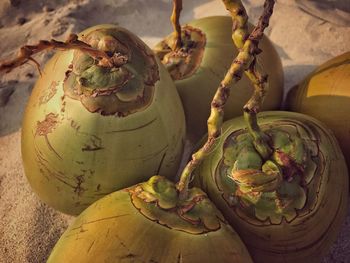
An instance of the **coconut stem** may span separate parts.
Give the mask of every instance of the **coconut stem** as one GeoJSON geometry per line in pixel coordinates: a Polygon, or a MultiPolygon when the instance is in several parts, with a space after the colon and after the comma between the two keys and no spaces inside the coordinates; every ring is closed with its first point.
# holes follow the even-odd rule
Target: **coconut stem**
{"type": "MultiPolygon", "coordinates": [[[[244,116],[249,132],[253,138],[255,147],[263,159],[268,159],[272,152],[271,148],[268,144],[268,138],[261,130],[257,122],[257,114],[260,110],[265,95],[268,88],[267,75],[261,73],[256,66],[256,58],[254,58],[248,69],[246,69],[245,73],[252,82],[254,86],[254,91],[252,96],[243,108],[244,112],[244,116]]],[[[250,38],[248,31],[248,17],[245,8],[240,0],[223,0],[225,6],[232,16],[233,28],[232,38],[234,43],[238,49],[242,48],[246,39],[250,38]]],[[[257,26],[260,28],[267,28],[269,21],[261,17],[257,26]]],[[[273,6],[275,2],[273,1],[265,1],[264,7],[271,5],[273,6]]],[[[262,31],[254,29],[253,34],[261,34],[262,31]]],[[[260,53],[259,49],[256,54],[260,53]]],[[[258,45],[255,46],[258,50],[258,45]]]]}
{"type": "Polygon", "coordinates": [[[258,24],[253,31],[247,38],[242,47],[241,47],[237,56],[233,61],[229,69],[224,78],[221,82],[215,94],[211,104],[211,112],[207,122],[208,126],[208,138],[203,147],[193,154],[191,159],[182,172],[179,182],[177,184],[177,188],[180,193],[180,198],[186,198],[188,193],[188,189],[192,173],[213,149],[217,140],[220,136],[224,113],[224,107],[230,92],[230,84],[235,83],[240,80],[244,71],[249,69],[256,56],[260,51],[258,48],[258,44],[263,35],[263,32],[267,26],[274,7],[274,0],[266,0],[263,13],[259,20],[258,24]]]}
{"type": "Polygon", "coordinates": [[[181,34],[181,28],[179,20],[181,11],[182,9],[182,0],[173,0],[173,8],[172,12],[171,19],[170,19],[173,26],[175,35],[175,39],[174,43],[172,47],[172,50],[175,51],[181,48],[182,43],[181,34]]]}
{"type": "Polygon", "coordinates": [[[65,42],[57,41],[53,39],[49,41],[45,40],[41,40],[37,45],[26,45],[20,48],[17,58],[7,61],[0,63],[0,72],[8,73],[13,69],[24,64],[29,61],[33,61],[36,65],[41,75],[40,66],[38,62],[32,58],[33,55],[42,51],[52,49],[69,50],[74,49],[79,50],[85,53],[95,59],[99,61],[98,65],[105,67],[110,67],[119,66],[125,62],[125,57],[121,58],[120,56],[116,54],[112,57],[110,57],[104,52],[91,47],[91,46],[79,40],[77,35],[71,34],[65,42]]]}

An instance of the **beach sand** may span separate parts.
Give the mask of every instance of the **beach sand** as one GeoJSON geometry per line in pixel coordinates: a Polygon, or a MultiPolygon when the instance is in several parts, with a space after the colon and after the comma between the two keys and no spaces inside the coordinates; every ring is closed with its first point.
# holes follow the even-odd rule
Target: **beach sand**
{"type": "MultiPolygon", "coordinates": [[[[23,111],[38,74],[33,64],[28,64],[8,74],[0,76],[0,218],[0,262],[8,263],[19,262],[45,262],[52,248],[62,233],[73,219],[72,217],[62,214],[43,204],[31,190],[23,171],[20,148],[20,130],[23,111]]],[[[60,0],[1,0],[0,5],[0,58],[6,58],[14,54],[23,44],[32,44],[41,39],[52,39],[65,40],[70,33],[77,33],[90,26],[103,23],[117,24],[130,30],[139,36],[151,47],[172,30],[169,20],[172,6],[170,0],[105,0],[101,1],[85,0],[66,1],[60,0]]],[[[301,80],[318,65],[331,58],[348,51],[350,42],[349,1],[318,1],[278,0],[267,34],[275,45],[281,57],[284,66],[286,91],[301,80]]],[[[203,0],[185,0],[181,23],[197,18],[215,15],[228,15],[221,1],[203,0]]],[[[350,262],[350,206],[348,216],[336,243],[323,262],[350,262]]],[[[252,22],[256,22],[262,10],[263,0],[244,0],[252,22]]],[[[50,58],[52,52],[34,57],[43,65],[50,58]]]]}

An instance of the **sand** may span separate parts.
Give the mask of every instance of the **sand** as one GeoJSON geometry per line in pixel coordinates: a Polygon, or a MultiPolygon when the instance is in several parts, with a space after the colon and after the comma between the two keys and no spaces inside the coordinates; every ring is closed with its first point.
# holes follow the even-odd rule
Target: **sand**
{"type": "MultiPolygon", "coordinates": [[[[34,66],[29,64],[6,75],[0,75],[0,245],[0,262],[45,262],[54,244],[73,218],[55,211],[41,202],[31,190],[23,172],[20,149],[20,127],[24,108],[38,74],[34,66]]],[[[39,40],[52,38],[63,40],[72,32],[76,33],[92,25],[104,23],[118,24],[132,31],[142,38],[151,47],[172,30],[168,21],[171,10],[171,0],[106,0],[102,1],[84,0],[67,1],[61,0],[10,0],[0,0],[0,58],[5,58],[16,52],[21,45],[35,43],[39,40]]],[[[285,73],[285,87],[286,91],[301,80],[319,64],[333,57],[349,50],[350,36],[350,4],[349,0],[332,1],[278,0],[267,34],[275,45],[282,59],[285,73]]],[[[209,0],[185,0],[181,21],[184,22],[206,16],[227,14],[221,2],[209,0]]],[[[324,262],[350,262],[350,206],[349,215],[337,240],[324,262]]],[[[263,0],[244,0],[252,22],[256,22],[262,7],[263,0]]],[[[51,56],[53,52],[36,56],[37,60],[42,64],[51,56]]]]}

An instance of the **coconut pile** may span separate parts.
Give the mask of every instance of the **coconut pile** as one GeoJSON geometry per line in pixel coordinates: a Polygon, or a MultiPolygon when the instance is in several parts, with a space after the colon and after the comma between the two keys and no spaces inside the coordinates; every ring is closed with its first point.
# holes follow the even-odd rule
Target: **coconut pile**
{"type": "MultiPolygon", "coordinates": [[[[0,245],[0,262],[45,262],[57,240],[74,218],[56,211],[42,203],[32,191],[23,172],[20,147],[20,134],[21,122],[24,109],[38,75],[35,65],[29,63],[6,75],[0,75],[0,245]]],[[[13,57],[21,46],[28,44],[35,44],[42,39],[55,39],[64,41],[70,33],[77,33],[88,27],[102,23],[116,24],[126,28],[136,34],[151,47],[172,31],[169,19],[172,8],[172,0],[104,0],[100,1],[88,0],[0,0],[0,59],[13,57]]],[[[350,0],[278,0],[269,27],[266,32],[274,44],[282,60],[285,74],[285,92],[295,85],[318,65],[333,57],[349,51],[350,35],[350,0]]],[[[215,15],[228,15],[220,0],[185,0],[181,19],[182,23],[198,18],[215,15]]],[[[350,206],[348,216],[336,243],[323,262],[350,262],[350,206]]],[[[251,22],[255,23],[261,13],[264,0],[244,0],[251,22]]],[[[35,56],[38,62],[43,66],[53,53],[49,52],[35,56]]]]}

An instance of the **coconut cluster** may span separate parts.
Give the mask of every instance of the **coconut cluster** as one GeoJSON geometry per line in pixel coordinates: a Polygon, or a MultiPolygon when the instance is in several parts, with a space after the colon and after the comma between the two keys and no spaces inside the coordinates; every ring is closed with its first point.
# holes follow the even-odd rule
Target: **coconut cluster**
{"type": "MultiPolygon", "coordinates": [[[[345,217],[349,184],[345,161],[336,138],[322,123],[306,115],[279,111],[256,114],[261,110],[275,110],[280,108],[283,92],[283,71],[280,59],[272,43],[263,34],[273,10],[274,1],[267,0],[260,21],[249,36],[252,26],[247,24],[246,12],[240,1],[223,1],[233,17],[233,25],[230,17],[209,17],[193,21],[169,35],[152,50],[130,31],[114,25],[100,25],[87,29],[68,42],[40,42],[40,47],[65,47],[65,51],[58,52],[45,66],[45,74],[38,79],[27,106],[22,129],[22,153],[25,172],[31,187],[45,203],[62,212],[78,216],[57,243],[47,262],[284,262],[318,262],[331,246],[345,217]],[[177,182],[177,175],[186,139],[196,141],[201,139],[198,145],[205,145],[194,153],[177,182]],[[257,69],[257,65],[269,74],[269,79],[257,69]],[[233,118],[241,115],[244,108],[244,118],[233,118]],[[270,88],[266,96],[266,85],[270,88]],[[231,88],[234,94],[229,98],[231,88]]],[[[27,46],[15,63],[3,64],[8,68],[30,60],[35,48],[27,46]]],[[[304,89],[294,92],[291,101],[305,94],[304,89]]],[[[175,0],[175,18],[179,13],[180,0],[175,0]]],[[[325,66],[316,75],[328,70],[325,66]]]]}

